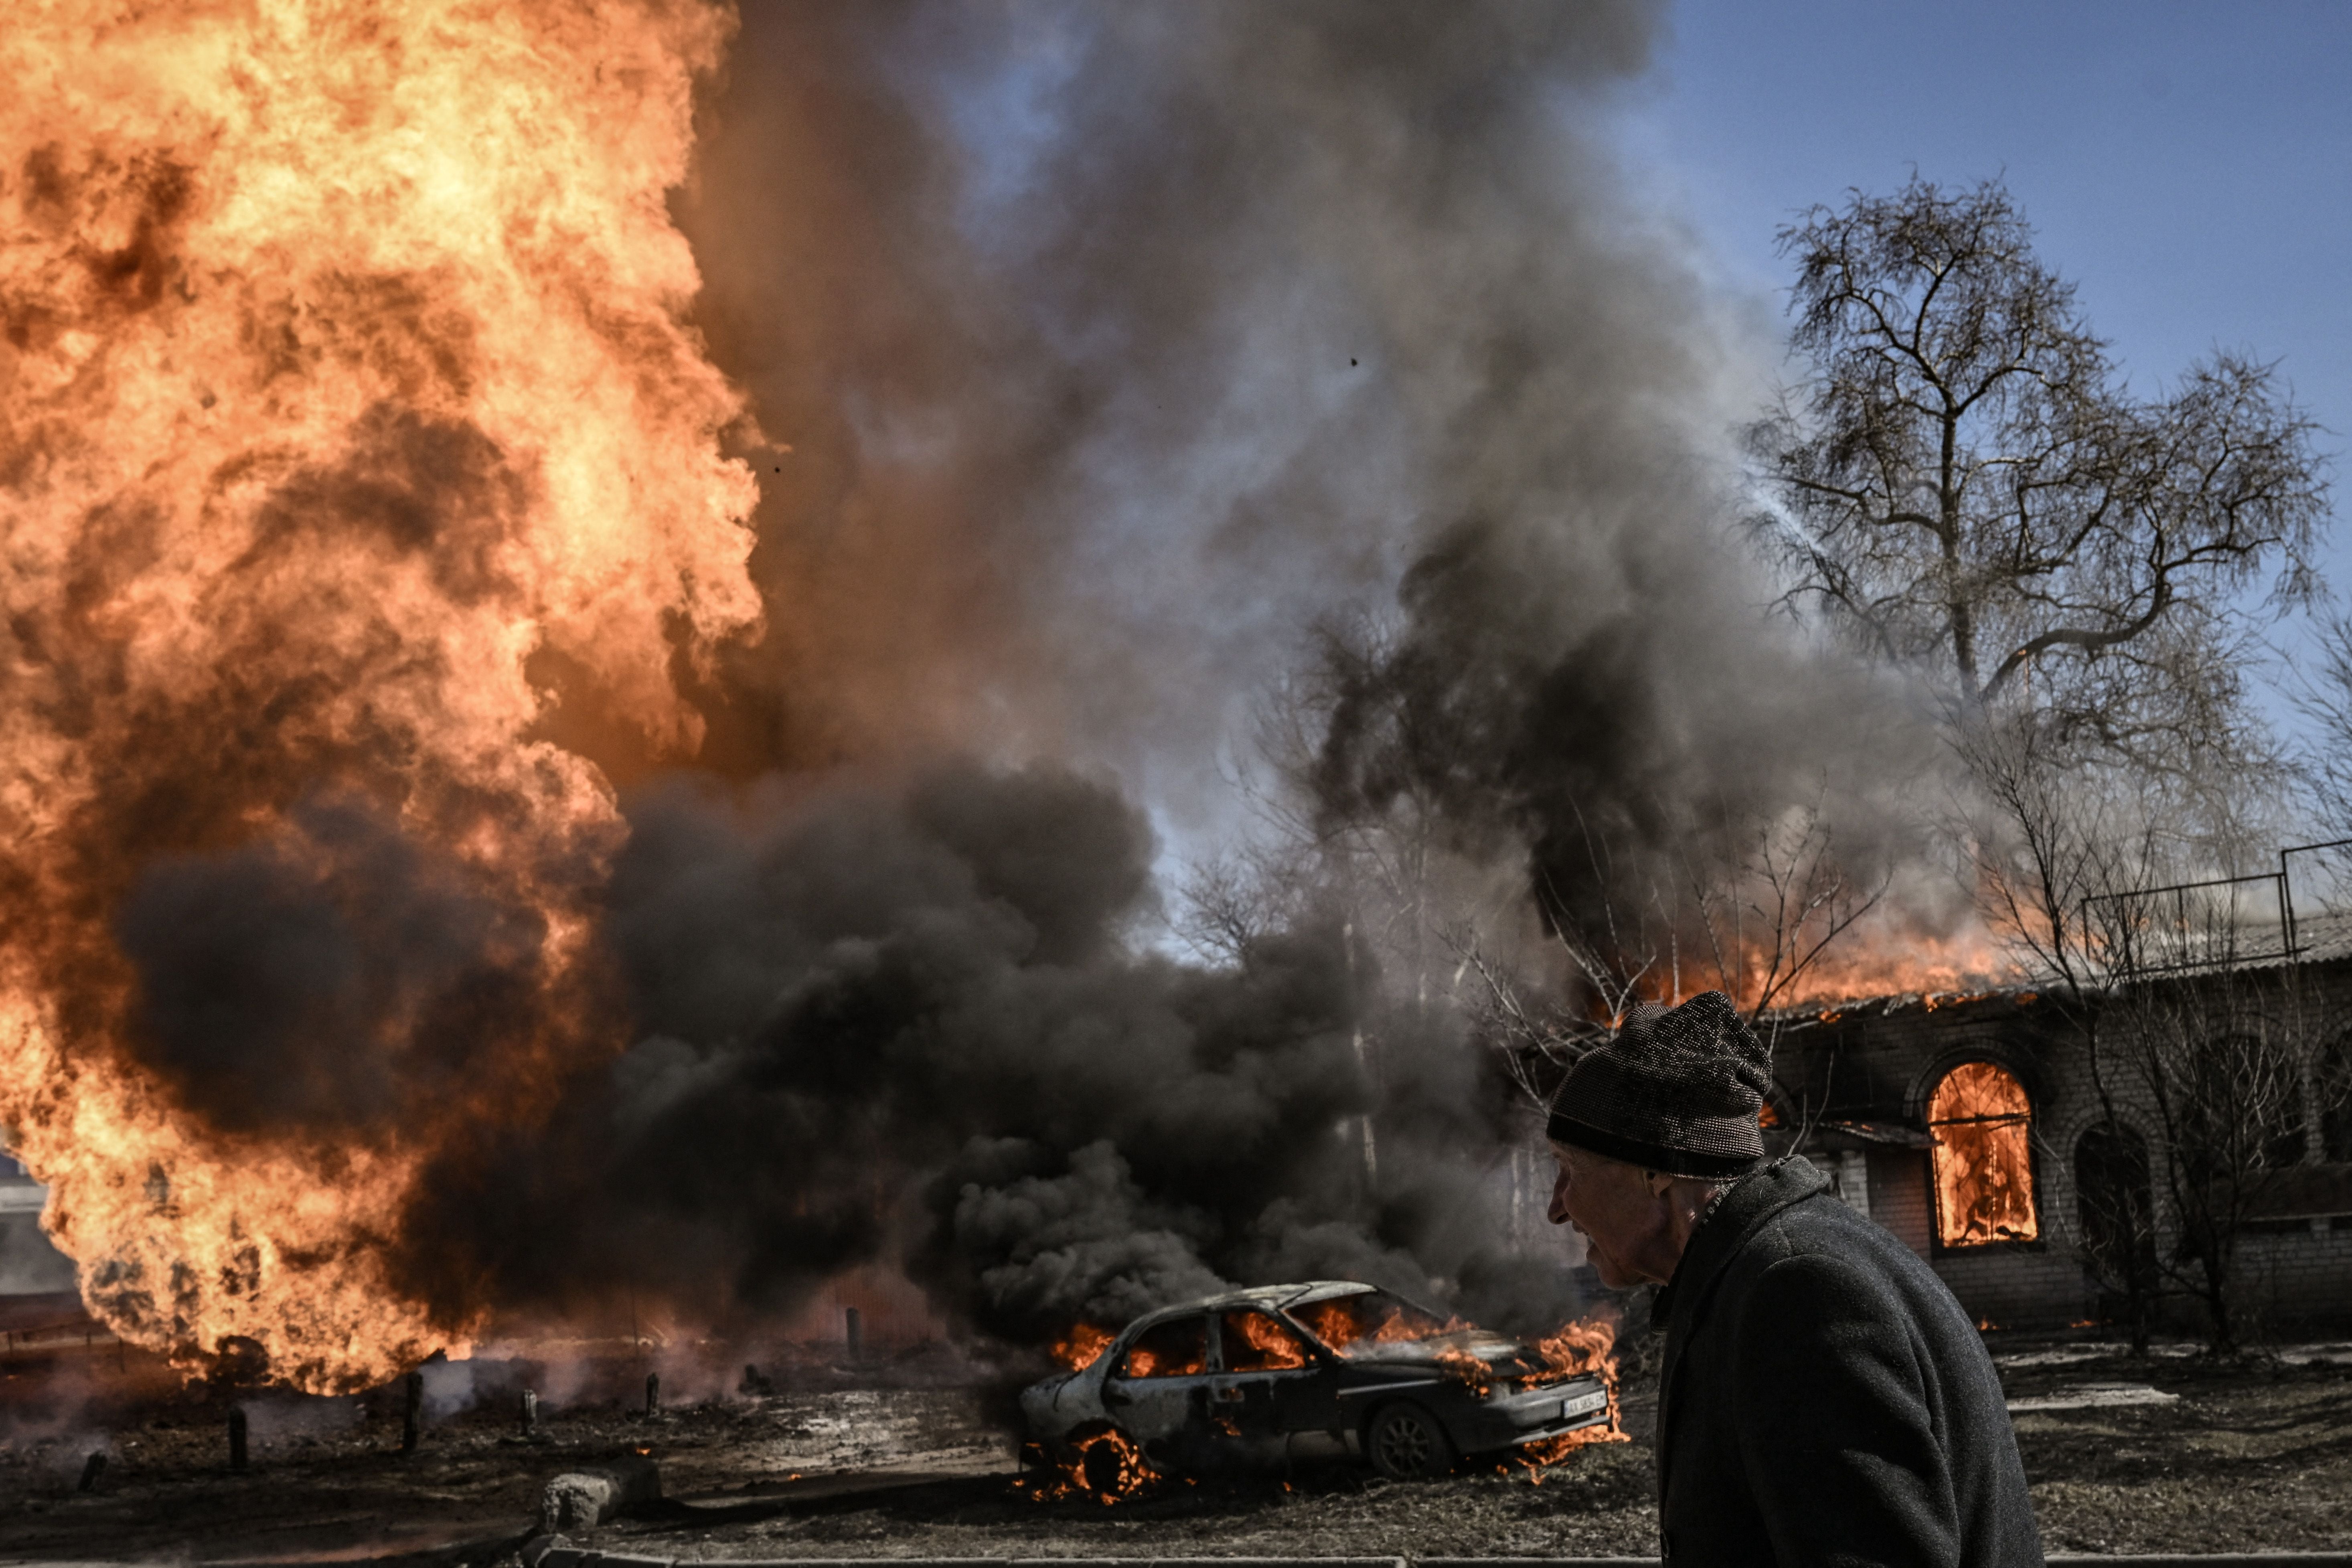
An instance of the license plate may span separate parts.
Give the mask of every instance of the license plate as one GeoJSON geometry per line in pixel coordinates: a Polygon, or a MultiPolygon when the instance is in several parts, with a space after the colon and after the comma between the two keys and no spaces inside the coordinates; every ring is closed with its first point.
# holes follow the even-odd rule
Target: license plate
{"type": "Polygon", "coordinates": [[[1563,1400],[1559,1417],[1566,1421],[1606,1407],[1608,1398],[1605,1389],[1563,1400]]]}

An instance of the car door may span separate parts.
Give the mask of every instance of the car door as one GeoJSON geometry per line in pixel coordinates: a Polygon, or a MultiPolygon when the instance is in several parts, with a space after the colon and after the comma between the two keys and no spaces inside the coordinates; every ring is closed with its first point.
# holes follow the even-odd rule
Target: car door
{"type": "Polygon", "coordinates": [[[1165,1444],[1179,1437],[1190,1425],[1196,1431],[1207,1426],[1211,1382],[1210,1322],[1206,1313],[1192,1313],[1150,1325],[1130,1341],[1104,1379],[1102,1401],[1112,1420],[1150,1452],[1155,1443],[1165,1444]]]}
{"type": "Polygon", "coordinates": [[[1211,1382],[1210,1407],[1222,1419],[1217,1425],[1237,1436],[1282,1437],[1296,1432],[1336,1430],[1343,1425],[1336,1396],[1336,1373],[1326,1358],[1304,1335],[1275,1314],[1254,1308],[1234,1308],[1219,1314],[1219,1366],[1211,1382]]]}

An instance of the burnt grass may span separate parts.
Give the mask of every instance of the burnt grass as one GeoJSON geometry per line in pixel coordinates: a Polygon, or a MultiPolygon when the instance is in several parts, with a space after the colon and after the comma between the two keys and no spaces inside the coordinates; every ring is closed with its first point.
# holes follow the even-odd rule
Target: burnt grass
{"type": "MultiPolygon", "coordinates": [[[[1541,1474],[1474,1468],[1444,1481],[1391,1485],[1349,1465],[1299,1466],[1288,1475],[1209,1479],[1111,1506],[1078,1500],[1045,1504],[1007,1499],[984,1483],[959,1482],[835,1500],[827,1506],[711,1532],[652,1521],[597,1533],[599,1544],[641,1540],[646,1552],[721,1557],[958,1555],[1646,1555],[1655,1552],[1654,1471],[1648,1447],[1654,1390],[1629,1388],[1625,1414],[1637,1442],[1585,1447],[1541,1474]]],[[[2352,1537],[2352,1363],[2289,1364],[2257,1354],[2218,1363],[2195,1355],[2131,1356],[2095,1352],[2067,1364],[2004,1369],[2011,1398],[2061,1395],[2095,1384],[2130,1384],[2178,1395],[2178,1403],[2020,1412],[2014,1421],[2047,1551],[2097,1553],[2345,1550],[2352,1537]]]]}
{"type": "Polygon", "coordinates": [[[2011,1397],[2045,1395],[2095,1382],[2134,1383],[2179,1396],[2178,1404],[2017,1413],[2013,1416],[2046,1551],[2098,1553],[2343,1550],[2352,1542],[2352,1365],[2340,1361],[2292,1365],[2259,1354],[2221,1362],[2198,1357],[2115,1358],[2004,1372],[2011,1397]]]}
{"type": "MultiPolygon", "coordinates": [[[[1634,1442],[1586,1447],[1544,1472],[1473,1465],[1441,1481],[1391,1484],[1348,1462],[1175,1481],[1109,1506],[1080,1497],[1040,1503],[1016,1486],[996,1401],[969,1388],[804,1386],[765,1396],[728,1394],[649,1418],[615,1397],[549,1409],[540,1441],[520,1441],[504,1394],[432,1425],[416,1454],[400,1456],[397,1401],[377,1397],[257,1412],[252,1468],[235,1476],[225,1466],[225,1395],[197,1388],[85,1404],[78,1415],[43,1407],[18,1378],[0,1385],[0,1562],[405,1556],[413,1562],[502,1563],[532,1533],[540,1488],[556,1471],[650,1448],[672,1500],[649,1516],[572,1534],[579,1545],[695,1559],[902,1556],[1646,1555],[1655,1551],[1649,1432],[1655,1395],[1634,1378],[1624,1403],[1634,1442]],[[97,1427],[110,1459],[88,1493],[77,1485],[97,1427]]],[[[2011,1398],[2063,1396],[2095,1384],[2154,1387],[2174,1402],[2018,1412],[2015,1423],[2047,1549],[2099,1553],[2352,1548],[2352,1362],[2291,1364],[2258,1354],[2221,1363],[2181,1353],[2134,1360],[2116,1348],[2075,1344],[2069,1363],[2005,1366],[2011,1398]]]]}

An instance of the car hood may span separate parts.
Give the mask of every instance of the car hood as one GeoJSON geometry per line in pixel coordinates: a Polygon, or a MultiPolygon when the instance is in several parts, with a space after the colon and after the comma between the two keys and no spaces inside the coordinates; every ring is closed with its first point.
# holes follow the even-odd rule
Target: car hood
{"type": "Polygon", "coordinates": [[[1352,1364],[1390,1363],[1423,1365],[1455,1361],[1466,1356],[1493,1363],[1533,1357],[1533,1353],[1524,1343],[1474,1327],[1417,1340],[1380,1342],[1359,1342],[1339,1353],[1344,1362],[1352,1364]]]}

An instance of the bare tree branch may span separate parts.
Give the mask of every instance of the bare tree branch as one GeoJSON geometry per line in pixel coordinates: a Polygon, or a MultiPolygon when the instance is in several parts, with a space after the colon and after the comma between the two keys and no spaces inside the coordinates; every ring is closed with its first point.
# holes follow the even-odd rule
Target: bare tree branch
{"type": "Polygon", "coordinates": [[[1780,237],[1797,264],[1794,342],[1817,358],[1816,378],[1753,431],[1753,444],[1781,504],[1754,526],[1790,574],[1785,603],[1818,605],[1882,655],[1930,668],[1971,707],[2001,701],[2053,715],[2052,735],[2162,768],[2191,751],[2227,747],[2249,730],[2231,651],[2249,616],[2247,590],[2268,578],[2271,606],[2308,604],[2317,588],[2312,561],[2329,496],[2311,421],[2281,390],[2273,365],[2224,353],[2192,367],[2168,397],[2131,397],[2075,307],[2074,289],[2036,258],[2026,222],[1997,183],[1952,193],[1916,180],[1889,198],[1854,193],[1843,209],[1817,207],[1780,237]]]}

